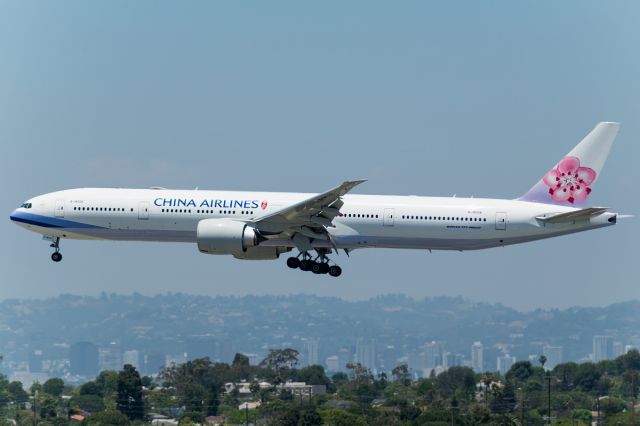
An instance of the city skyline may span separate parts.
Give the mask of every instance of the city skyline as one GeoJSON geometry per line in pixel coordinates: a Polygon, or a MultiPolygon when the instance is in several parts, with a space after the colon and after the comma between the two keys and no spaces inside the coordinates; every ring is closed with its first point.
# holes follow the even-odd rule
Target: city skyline
{"type": "Polygon", "coordinates": [[[287,298],[255,297],[236,299],[205,299],[187,295],[170,295],[151,298],[112,295],[104,298],[68,297],[41,302],[25,301],[0,304],[0,328],[4,344],[0,348],[3,359],[0,370],[17,380],[28,383],[56,375],[72,382],[105,370],[119,370],[125,363],[133,365],[143,374],[156,374],[162,368],[205,357],[214,362],[231,362],[236,352],[244,354],[252,365],[256,365],[273,349],[289,347],[299,351],[299,366],[321,365],[329,372],[346,371],[348,363],[359,363],[376,374],[384,372],[389,376],[397,365],[407,365],[413,378],[436,376],[454,366],[468,366],[476,372],[497,371],[503,374],[517,361],[530,361],[537,366],[540,354],[548,357],[544,368],[551,369],[563,361],[594,362],[614,358],[640,345],[635,305],[612,307],[599,313],[597,317],[620,315],[622,335],[599,334],[584,319],[594,314],[593,308],[573,309],[564,313],[556,312],[557,322],[550,322],[550,313],[523,314],[493,305],[476,304],[460,299],[442,299],[418,301],[392,295],[362,304],[332,300],[332,309],[325,299],[302,295],[287,298]],[[414,315],[418,305],[423,311],[432,313],[431,319],[418,321],[431,324],[422,334],[409,330],[401,336],[384,332],[393,317],[402,322],[405,315],[414,315]],[[107,339],[96,339],[95,333],[77,333],[83,329],[92,330],[93,325],[75,320],[86,311],[113,311],[113,326],[99,326],[107,339]],[[63,320],[53,340],[46,333],[26,341],[13,331],[19,323],[31,337],[30,327],[42,329],[39,321],[45,321],[49,313],[63,320]],[[321,319],[330,317],[342,325],[338,332],[318,326],[321,319]],[[486,326],[462,332],[469,322],[478,323],[472,318],[492,318],[486,326]],[[177,312],[182,312],[183,326],[177,328],[166,323],[177,312]],[[469,317],[451,317],[451,313],[462,309],[478,312],[469,317]],[[585,324],[560,332],[558,324],[585,324]],[[450,327],[457,329],[458,339],[447,338],[450,327]],[[543,340],[537,330],[552,330],[543,340]],[[45,317],[21,314],[15,312],[38,312],[45,317]],[[577,335],[583,336],[579,349],[575,348],[577,335]],[[127,329],[129,334],[117,337],[118,331],[127,329]],[[305,317],[306,323],[292,320],[305,317]]]}

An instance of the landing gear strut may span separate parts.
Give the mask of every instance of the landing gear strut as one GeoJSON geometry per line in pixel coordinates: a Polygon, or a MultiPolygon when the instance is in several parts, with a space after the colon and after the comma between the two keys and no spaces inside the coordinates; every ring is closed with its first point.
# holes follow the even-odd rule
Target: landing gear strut
{"type": "Polygon", "coordinates": [[[62,259],[62,254],[60,253],[60,249],[59,245],[60,237],[53,237],[51,247],[55,249],[54,253],[52,253],[51,257],[52,261],[56,262],[56,263],[61,261],[62,259]]]}
{"type": "Polygon", "coordinates": [[[320,251],[314,259],[307,251],[303,251],[296,257],[289,257],[287,260],[287,265],[289,268],[296,269],[298,268],[303,271],[310,271],[316,274],[328,274],[333,277],[341,276],[342,270],[338,265],[329,265],[330,260],[329,259],[324,251],[320,251]]]}

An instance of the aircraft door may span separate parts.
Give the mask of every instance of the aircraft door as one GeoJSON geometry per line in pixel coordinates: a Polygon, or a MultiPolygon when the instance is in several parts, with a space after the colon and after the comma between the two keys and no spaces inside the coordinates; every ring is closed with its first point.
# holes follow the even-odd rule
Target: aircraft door
{"type": "Polygon", "coordinates": [[[55,217],[60,217],[60,218],[64,217],[64,204],[65,204],[64,200],[57,200],[55,204],[55,217]]]}
{"type": "Polygon", "coordinates": [[[495,226],[496,230],[506,230],[507,222],[507,213],[505,212],[497,212],[496,215],[496,219],[495,226]]]}
{"type": "Polygon", "coordinates": [[[394,209],[392,208],[386,208],[385,210],[384,208],[383,219],[383,225],[386,226],[393,226],[394,224],[394,209]]]}
{"type": "Polygon", "coordinates": [[[148,220],[149,216],[149,202],[145,201],[142,201],[138,203],[138,219],[141,220],[148,220]]]}

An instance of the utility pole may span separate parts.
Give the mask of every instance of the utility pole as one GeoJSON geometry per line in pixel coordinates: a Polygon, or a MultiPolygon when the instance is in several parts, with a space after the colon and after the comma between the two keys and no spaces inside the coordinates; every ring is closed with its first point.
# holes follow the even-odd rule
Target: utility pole
{"type": "Polygon", "coordinates": [[[548,388],[548,413],[549,425],[553,424],[552,423],[551,414],[551,379],[550,372],[547,372],[548,388]]]}
{"type": "Polygon", "coordinates": [[[600,426],[600,399],[598,393],[596,397],[596,402],[597,418],[596,425],[600,426]]]}
{"type": "MultiPolygon", "coordinates": [[[[548,381],[548,410],[547,414],[548,420],[548,424],[551,425],[551,380],[550,373],[547,369],[546,373],[546,377],[548,381]]],[[[540,355],[539,360],[539,361],[543,368],[544,370],[544,365],[547,361],[547,357],[545,355],[540,355]]]]}
{"type": "Polygon", "coordinates": [[[520,426],[524,426],[525,403],[524,396],[524,389],[522,388],[520,388],[521,397],[520,406],[520,426]]]}
{"type": "Polygon", "coordinates": [[[632,389],[632,397],[631,418],[631,424],[634,426],[636,425],[635,413],[636,401],[637,397],[636,378],[636,373],[632,371],[631,373],[632,389]]]}
{"type": "Polygon", "coordinates": [[[33,404],[32,409],[33,407],[33,414],[34,416],[33,421],[33,425],[36,426],[37,424],[37,414],[36,403],[38,394],[38,390],[34,390],[33,404]]]}

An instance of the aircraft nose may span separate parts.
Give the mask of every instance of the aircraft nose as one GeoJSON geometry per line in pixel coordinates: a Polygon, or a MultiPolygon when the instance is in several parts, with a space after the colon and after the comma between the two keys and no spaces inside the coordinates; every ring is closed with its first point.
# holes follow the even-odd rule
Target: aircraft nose
{"type": "Polygon", "coordinates": [[[17,210],[15,210],[11,213],[10,218],[12,221],[16,221],[17,217],[17,210]]]}

